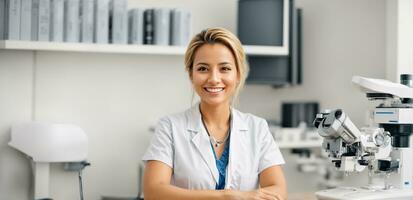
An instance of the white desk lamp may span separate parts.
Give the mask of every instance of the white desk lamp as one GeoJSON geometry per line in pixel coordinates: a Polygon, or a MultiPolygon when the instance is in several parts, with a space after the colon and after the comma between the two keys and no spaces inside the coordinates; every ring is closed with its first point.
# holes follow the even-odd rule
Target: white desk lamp
{"type": "Polygon", "coordinates": [[[29,156],[32,162],[34,179],[34,199],[49,199],[49,183],[50,163],[57,163],[61,162],[65,163],[72,162],[81,162],[86,161],[88,149],[88,140],[87,136],[82,129],[77,126],[69,124],[53,124],[37,122],[28,122],[12,125],[11,138],[9,145],[29,156]]]}

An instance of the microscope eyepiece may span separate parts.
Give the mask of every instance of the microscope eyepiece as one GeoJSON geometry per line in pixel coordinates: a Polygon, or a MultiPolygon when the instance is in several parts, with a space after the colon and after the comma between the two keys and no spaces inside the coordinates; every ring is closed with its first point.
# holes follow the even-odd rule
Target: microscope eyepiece
{"type": "Polygon", "coordinates": [[[343,113],[341,109],[337,109],[339,110],[336,110],[335,114],[335,118],[338,119],[342,116],[342,112],[343,113]]]}

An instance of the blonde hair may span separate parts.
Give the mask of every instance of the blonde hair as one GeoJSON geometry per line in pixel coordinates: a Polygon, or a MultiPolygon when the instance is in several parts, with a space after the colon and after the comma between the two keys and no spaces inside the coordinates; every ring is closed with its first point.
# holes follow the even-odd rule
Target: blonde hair
{"type": "Polygon", "coordinates": [[[202,31],[194,36],[189,44],[185,54],[185,68],[188,73],[189,77],[192,77],[192,73],[195,55],[198,49],[202,46],[206,44],[214,44],[218,43],[223,45],[227,47],[232,53],[235,59],[236,64],[237,74],[239,78],[239,82],[236,88],[232,103],[238,96],[245,83],[245,81],[249,71],[249,68],[246,60],[246,56],[244,50],[240,41],[234,34],[227,30],[223,28],[209,28],[202,31]]]}

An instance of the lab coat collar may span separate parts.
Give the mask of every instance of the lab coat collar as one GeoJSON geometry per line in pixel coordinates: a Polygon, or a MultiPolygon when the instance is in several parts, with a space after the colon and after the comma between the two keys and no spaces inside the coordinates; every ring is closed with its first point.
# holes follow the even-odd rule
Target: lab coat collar
{"type": "MultiPolygon", "coordinates": [[[[203,127],[200,110],[199,109],[199,102],[190,109],[190,113],[191,117],[188,121],[188,125],[187,130],[194,132],[199,132],[204,129],[203,127]]],[[[232,124],[232,130],[248,131],[248,127],[244,121],[241,116],[241,112],[232,107],[231,106],[232,124]]]]}
{"type": "MultiPolygon", "coordinates": [[[[190,109],[187,131],[194,133],[191,140],[194,145],[198,150],[206,164],[207,164],[216,183],[218,183],[219,179],[219,173],[217,168],[215,159],[213,151],[211,145],[209,137],[204,128],[202,123],[201,114],[199,108],[199,103],[190,109]]],[[[239,145],[242,145],[241,138],[244,138],[240,135],[241,131],[247,131],[248,127],[241,117],[241,112],[231,107],[232,123],[230,139],[230,159],[228,169],[233,168],[231,161],[235,157],[239,157],[234,154],[243,154],[237,150],[239,145]]],[[[227,177],[227,181],[232,172],[228,172],[227,177]]],[[[233,171],[229,170],[227,171],[233,171]]]]}

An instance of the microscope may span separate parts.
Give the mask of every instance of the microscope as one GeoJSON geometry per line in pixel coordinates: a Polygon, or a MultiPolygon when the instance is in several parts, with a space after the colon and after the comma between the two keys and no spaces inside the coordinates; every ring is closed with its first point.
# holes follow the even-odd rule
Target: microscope
{"type": "Polygon", "coordinates": [[[370,111],[371,125],[361,128],[357,128],[343,110],[339,109],[327,111],[317,114],[313,123],[319,133],[323,138],[322,148],[327,152],[328,156],[337,170],[342,171],[347,174],[361,172],[367,168],[368,172],[368,185],[363,187],[341,187],[333,189],[324,190],[316,192],[317,199],[323,200],[413,200],[412,182],[413,176],[413,154],[411,148],[412,144],[410,136],[413,132],[413,88],[412,75],[404,74],[401,77],[401,84],[394,83],[386,80],[368,78],[357,76],[353,77],[352,82],[362,90],[370,101],[379,102],[377,107],[370,111]]]}

